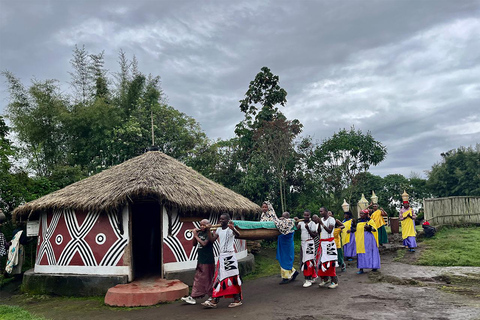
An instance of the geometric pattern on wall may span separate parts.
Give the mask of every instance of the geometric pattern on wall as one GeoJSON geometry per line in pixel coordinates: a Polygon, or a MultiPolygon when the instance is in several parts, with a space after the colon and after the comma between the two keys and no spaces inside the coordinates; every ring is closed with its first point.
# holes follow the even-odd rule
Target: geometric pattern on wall
{"type": "Polygon", "coordinates": [[[75,211],[71,210],[64,210],[42,215],[42,220],[39,232],[39,238],[36,263],[40,265],[75,266],[119,266],[123,265],[123,254],[128,241],[127,235],[120,232],[119,227],[119,222],[115,213],[84,212],[79,210],[75,211]]]}
{"type": "MultiPolygon", "coordinates": [[[[181,222],[179,216],[176,212],[172,212],[170,217],[171,221],[171,234],[164,234],[164,243],[163,262],[166,263],[176,262],[195,261],[198,257],[198,246],[193,246],[192,242],[193,234],[190,230],[195,228],[199,228],[199,221],[189,222],[181,222]]],[[[240,252],[246,250],[246,240],[235,239],[234,247],[236,252],[240,252]]],[[[210,214],[208,219],[212,225],[218,224],[220,214],[210,214]]],[[[215,241],[213,249],[215,257],[219,255],[219,246],[218,241],[215,241]]],[[[168,220],[164,218],[164,223],[168,224],[168,220]]]]}

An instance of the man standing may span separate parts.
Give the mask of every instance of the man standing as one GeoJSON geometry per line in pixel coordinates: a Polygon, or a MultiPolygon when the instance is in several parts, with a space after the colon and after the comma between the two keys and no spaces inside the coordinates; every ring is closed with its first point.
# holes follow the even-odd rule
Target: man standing
{"type": "Polygon", "coordinates": [[[317,232],[320,234],[320,243],[317,256],[317,262],[318,274],[322,279],[318,286],[323,286],[327,284],[330,276],[331,282],[327,287],[332,289],[338,287],[338,278],[336,275],[336,265],[338,258],[337,250],[334,238],[333,231],[335,227],[335,219],[328,214],[328,210],[323,206],[320,210],[321,219],[319,219],[318,230],[317,232]]]}
{"type": "MultiPolygon", "coordinates": [[[[310,220],[311,214],[310,210],[304,210],[304,221],[298,222],[297,225],[297,229],[299,229],[301,233],[301,250],[302,265],[301,269],[303,272],[305,280],[303,287],[310,287],[315,281],[317,277],[315,265],[315,248],[314,239],[316,235],[316,230],[317,226],[314,222],[310,220]]],[[[295,221],[299,219],[295,217],[295,221]]]]}

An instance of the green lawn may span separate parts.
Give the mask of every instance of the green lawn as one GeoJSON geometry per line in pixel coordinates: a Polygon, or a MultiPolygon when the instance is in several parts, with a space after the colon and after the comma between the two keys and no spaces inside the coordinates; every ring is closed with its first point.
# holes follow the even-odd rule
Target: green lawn
{"type": "Polygon", "coordinates": [[[20,320],[18,319],[26,320],[46,320],[46,318],[42,317],[35,316],[30,313],[21,307],[15,306],[0,305],[0,319],[3,320],[20,320]]]}
{"type": "Polygon", "coordinates": [[[433,238],[427,238],[422,241],[421,245],[424,249],[416,264],[434,266],[471,266],[480,267],[480,227],[470,226],[472,227],[452,227],[440,229],[433,238]]]}

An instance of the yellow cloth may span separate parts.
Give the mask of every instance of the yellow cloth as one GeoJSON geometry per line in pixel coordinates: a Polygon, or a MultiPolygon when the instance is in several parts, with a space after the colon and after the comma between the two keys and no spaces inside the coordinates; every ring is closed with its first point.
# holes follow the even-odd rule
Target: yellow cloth
{"type": "Polygon", "coordinates": [[[288,279],[290,280],[295,272],[296,271],[295,268],[290,269],[292,270],[287,270],[280,267],[281,271],[281,275],[282,279],[288,279]]]}
{"type": "Polygon", "coordinates": [[[378,236],[376,231],[377,229],[375,223],[371,218],[368,222],[358,222],[355,234],[356,246],[357,250],[357,254],[361,253],[365,253],[365,247],[364,238],[365,226],[368,225],[372,226],[372,232],[374,235],[376,242],[378,248],[379,245],[378,240],[378,236]]]}
{"type": "Polygon", "coordinates": [[[345,227],[342,231],[341,235],[343,244],[348,244],[350,241],[350,237],[351,233],[346,233],[348,232],[346,231],[351,229],[352,221],[352,219],[349,220],[344,222],[343,223],[345,227]]]}
{"type": "Polygon", "coordinates": [[[343,230],[339,228],[335,228],[334,231],[334,238],[336,245],[337,248],[341,248],[342,247],[341,238],[340,240],[340,235],[342,231],[343,230]]]}
{"type": "Polygon", "coordinates": [[[402,238],[405,239],[411,236],[415,237],[416,235],[416,231],[414,225],[413,219],[409,218],[405,218],[408,214],[413,215],[411,208],[403,213],[403,220],[401,221],[402,233],[402,238]]]}
{"type": "Polygon", "coordinates": [[[384,225],[385,225],[385,223],[382,215],[382,211],[381,210],[377,210],[371,215],[371,219],[373,219],[374,220],[377,227],[379,228],[384,225]]]}

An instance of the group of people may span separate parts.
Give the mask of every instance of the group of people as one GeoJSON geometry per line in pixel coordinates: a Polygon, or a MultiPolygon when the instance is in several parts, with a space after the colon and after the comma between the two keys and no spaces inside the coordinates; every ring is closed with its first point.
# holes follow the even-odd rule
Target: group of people
{"type": "MultiPolygon", "coordinates": [[[[360,217],[357,222],[348,208],[344,208],[344,221],[335,219],[333,213],[325,207],[321,207],[318,215],[312,215],[310,210],[304,210],[303,219],[291,219],[289,212],[284,212],[279,218],[270,203],[266,201],[262,205],[261,221],[273,221],[280,233],[277,242],[277,253],[276,257],[280,264],[281,284],[286,284],[296,279],[299,273],[294,267],[294,233],[296,228],[301,234],[301,268],[304,278],[303,288],[310,287],[320,277],[319,286],[333,289],[338,286],[338,278],[335,268],[340,267],[342,271],[346,270],[345,260],[357,259],[357,274],[363,274],[365,269],[370,269],[374,272],[381,268],[379,248],[388,242],[384,219],[386,212],[376,204],[372,203],[368,208],[360,212],[360,217]]],[[[242,305],[242,284],[234,248],[234,240],[239,234],[228,214],[222,214],[219,219],[220,227],[213,231],[210,222],[205,219],[200,222],[200,227],[193,230],[193,244],[198,247],[198,260],[191,295],[181,298],[185,303],[196,304],[196,298],[209,297],[201,304],[207,308],[216,308],[221,297],[234,299],[227,307],[234,308],[242,305]],[[213,243],[218,239],[220,252],[216,267],[213,251],[213,243]]],[[[416,216],[405,200],[399,216],[402,226],[403,244],[413,253],[416,246],[414,221],[416,216]]]]}

